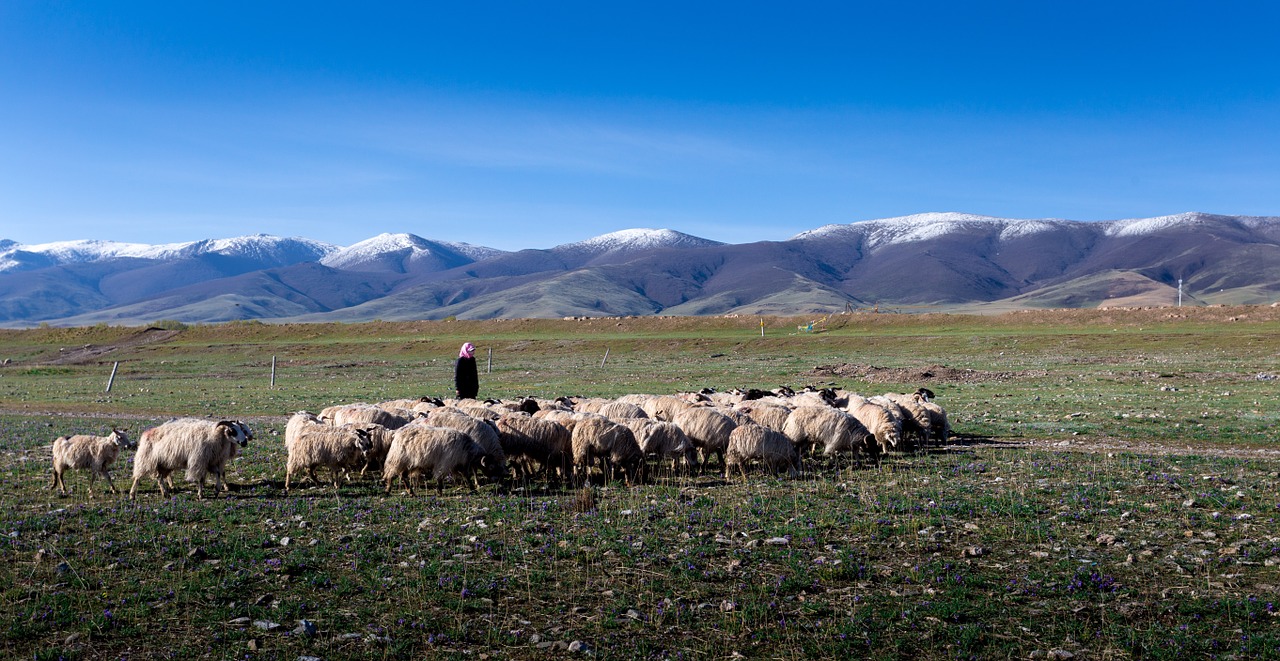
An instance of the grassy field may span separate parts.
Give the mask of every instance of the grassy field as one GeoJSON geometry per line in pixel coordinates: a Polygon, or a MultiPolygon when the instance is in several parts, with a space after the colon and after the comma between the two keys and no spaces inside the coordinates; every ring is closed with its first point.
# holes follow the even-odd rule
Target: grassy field
{"type": "MultiPolygon", "coordinates": [[[[0,332],[0,540],[0,654],[7,658],[541,658],[554,657],[645,658],[1263,658],[1280,656],[1280,457],[1276,443],[1279,312],[1270,308],[1167,308],[1150,310],[1048,311],[994,316],[860,314],[831,316],[809,333],[795,327],[815,320],[765,318],[714,318],[273,325],[238,323],[164,331],[106,327],[0,332]],[[661,476],[640,488],[601,484],[586,491],[548,490],[546,485],[384,497],[373,479],[283,495],[283,425],[289,413],[338,403],[449,394],[450,363],[464,340],[478,344],[483,396],[661,394],[700,388],[838,386],[869,394],[930,387],[958,433],[951,446],[925,454],[891,456],[877,467],[815,463],[802,479],[661,476]],[[146,483],[134,503],[104,492],[88,498],[84,473],[70,474],[71,497],[49,491],[49,443],[59,434],[142,430],[176,414],[249,420],[258,436],[231,470],[232,493],[198,502],[186,488],[167,501],[146,483]]],[[[116,469],[116,486],[128,489],[128,457],[116,469]]]]}

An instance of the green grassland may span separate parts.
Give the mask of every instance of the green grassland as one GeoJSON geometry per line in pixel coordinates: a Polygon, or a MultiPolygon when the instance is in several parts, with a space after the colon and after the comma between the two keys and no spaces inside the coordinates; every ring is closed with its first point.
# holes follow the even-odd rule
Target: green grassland
{"type": "MultiPolygon", "coordinates": [[[[1280,313],[1267,307],[1023,312],[996,316],[869,314],[763,319],[753,317],[417,322],[338,325],[222,324],[166,331],[108,327],[0,331],[0,434],[0,655],[9,658],[545,658],[555,656],[614,658],[1263,658],[1280,656],[1280,455],[1277,438],[1280,313]],[[958,432],[949,447],[858,466],[813,460],[800,480],[662,474],[643,487],[601,483],[581,492],[535,484],[385,496],[374,478],[283,495],[283,426],[289,414],[339,403],[450,394],[450,366],[459,344],[478,344],[483,395],[493,397],[667,393],[701,388],[838,386],[866,394],[931,388],[958,432]],[[69,474],[70,497],[49,491],[49,444],[57,435],[125,428],[133,435],[175,414],[249,420],[258,435],[231,469],[232,492],[198,502],[183,484],[171,500],[144,482],[134,503],[97,488],[90,499],[84,472],[69,474]],[[295,630],[300,619],[315,623],[315,634],[295,630]]],[[[128,453],[115,468],[115,484],[128,490],[128,453]]]]}

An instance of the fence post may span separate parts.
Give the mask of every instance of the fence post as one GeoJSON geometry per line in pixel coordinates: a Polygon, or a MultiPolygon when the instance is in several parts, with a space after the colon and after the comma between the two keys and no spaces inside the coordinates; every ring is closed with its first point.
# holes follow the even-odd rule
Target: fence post
{"type": "Polygon", "coordinates": [[[600,365],[600,369],[604,367],[608,357],[610,349],[606,346],[606,351],[600,365]]]}
{"type": "Polygon", "coordinates": [[[277,356],[273,355],[271,365],[270,386],[274,388],[276,383],[276,357],[277,356]]]}
{"type": "Polygon", "coordinates": [[[113,384],[114,379],[116,375],[119,363],[118,361],[115,361],[107,384],[105,392],[110,392],[113,384]]]}
{"type": "Polygon", "coordinates": [[[491,374],[492,366],[492,349],[491,347],[487,349],[488,354],[487,367],[486,374],[491,374]]]}

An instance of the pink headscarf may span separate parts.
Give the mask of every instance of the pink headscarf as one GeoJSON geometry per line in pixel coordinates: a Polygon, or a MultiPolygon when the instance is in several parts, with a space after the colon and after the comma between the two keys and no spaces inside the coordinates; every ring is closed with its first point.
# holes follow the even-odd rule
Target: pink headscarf
{"type": "Polygon", "coordinates": [[[462,345],[459,356],[461,358],[473,358],[475,347],[471,342],[467,342],[462,345]]]}

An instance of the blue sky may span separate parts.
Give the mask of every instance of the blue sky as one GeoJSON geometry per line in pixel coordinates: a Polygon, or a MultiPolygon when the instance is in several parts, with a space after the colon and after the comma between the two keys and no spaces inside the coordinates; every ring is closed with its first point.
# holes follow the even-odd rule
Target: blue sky
{"type": "Polygon", "coordinates": [[[1274,48],[1280,5],[1268,2],[562,2],[410,3],[108,2],[0,2],[0,237],[27,243],[89,238],[160,243],[261,233],[308,237],[345,246],[385,231],[511,249],[542,248],[630,227],[664,227],[723,241],[779,240],[822,225],[932,211],[958,211],[1016,218],[1116,219],[1194,211],[1280,216],[1280,53],[1274,48]]]}

